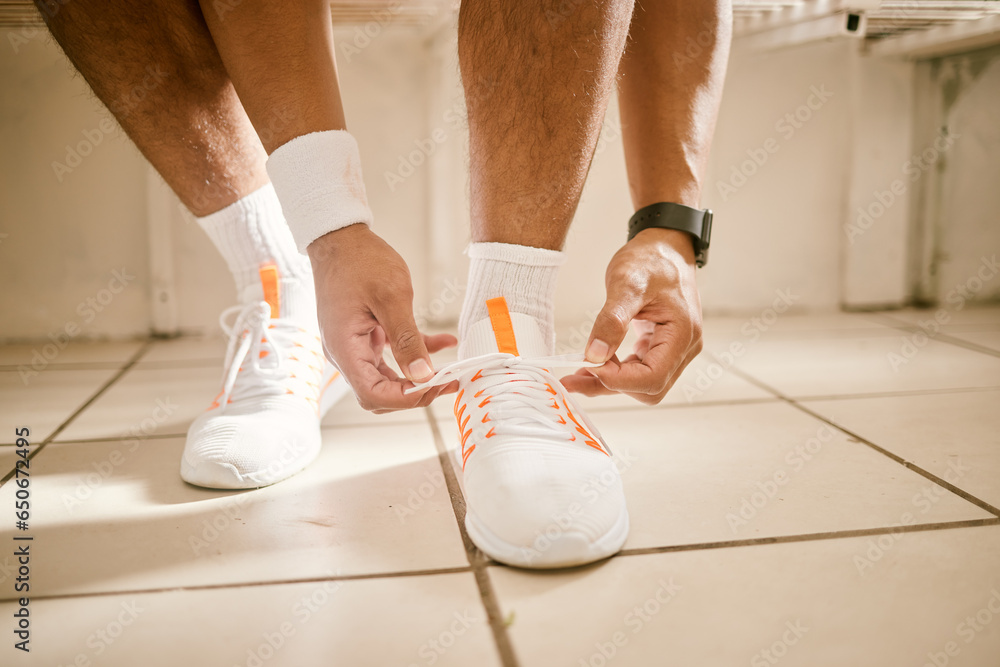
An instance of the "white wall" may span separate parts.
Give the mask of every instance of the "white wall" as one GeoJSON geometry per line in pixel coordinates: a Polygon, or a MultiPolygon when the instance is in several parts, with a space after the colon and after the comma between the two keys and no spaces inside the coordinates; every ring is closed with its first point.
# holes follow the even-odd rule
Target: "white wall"
{"type": "Polygon", "coordinates": [[[91,96],[83,80],[73,76],[67,61],[42,30],[26,42],[9,40],[11,31],[1,30],[0,39],[0,223],[0,298],[0,338],[36,338],[79,325],[79,335],[135,335],[148,330],[148,278],[145,269],[146,242],[144,186],[145,173],[141,156],[91,96]],[[116,268],[136,277],[118,295],[106,290],[116,268]],[[67,163],[68,146],[88,154],[68,160],[72,170],[56,175],[52,163],[67,163]],[[87,305],[87,298],[104,300],[105,304],[87,305]]]}

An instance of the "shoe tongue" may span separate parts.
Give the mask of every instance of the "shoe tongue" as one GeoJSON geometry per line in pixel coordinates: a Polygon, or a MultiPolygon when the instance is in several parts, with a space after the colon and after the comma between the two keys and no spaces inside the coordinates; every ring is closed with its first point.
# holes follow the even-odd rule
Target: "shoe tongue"
{"type": "Polygon", "coordinates": [[[270,306],[270,317],[274,319],[281,318],[293,321],[298,325],[309,330],[318,330],[316,318],[316,305],[311,284],[306,284],[302,279],[283,276],[280,270],[274,263],[262,265],[259,270],[260,280],[246,287],[240,296],[242,303],[265,302],[270,306]]]}
{"type": "Polygon", "coordinates": [[[473,324],[460,345],[459,358],[463,359],[492,353],[505,352],[526,358],[541,357],[551,355],[552,351],[539,325],[534,317],[516,312],[509,312],[503,297],[487,301],[489,316],[473,324]]]}
{"type": "Polygon", "coordinates": [[[281,317],[281,301],[280,276],[277,266],[274,264],[266,264],[260,267],[259,272],[263,293],[263,300],[267,302],[271,309],[271,318],[273,319],[281,317]]]}

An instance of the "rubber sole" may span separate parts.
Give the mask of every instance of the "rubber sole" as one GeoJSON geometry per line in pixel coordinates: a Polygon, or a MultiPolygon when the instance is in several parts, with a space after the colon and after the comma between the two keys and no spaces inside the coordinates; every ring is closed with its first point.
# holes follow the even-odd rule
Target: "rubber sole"
{"type": "Polygon", "coordinates": [[[625,506],[611,529],[596,541],[592,541],[581,533],[574,531],[559,532],[552,538],[547,534],[539,536],[531,546],[518,546],[510,544],[499,538],[482,523],[471,509],[467,509],[465,524],[470,538],[477,547],[496,561],[512,566],[529,569],[554,569],[584,565],[607,558],[620,551],[626,540],[629,530],[629,515],[625,506]]]}

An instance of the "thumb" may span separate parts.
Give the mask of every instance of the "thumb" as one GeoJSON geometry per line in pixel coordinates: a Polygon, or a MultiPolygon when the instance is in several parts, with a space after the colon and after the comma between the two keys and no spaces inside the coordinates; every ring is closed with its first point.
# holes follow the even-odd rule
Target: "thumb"
{"type": "Polygon", "coordinates": [[[416,382],[428,380],[433,374],[430,358],[423,337],[416,324],[408,303],[401,307],[387,308],[385,312],[373,313],[384,331],[394,358],[407,379],[416,382]]]}
{"type": "Polygon", "coordinates": [[[630,290],[609,290],[608,297],[602,309],[596,317],[587,345],[585,355],[587,361],[598,363],[605,363],[615,354],[628,332],[630,323],[642,308],[642,301],[630,290]]]}

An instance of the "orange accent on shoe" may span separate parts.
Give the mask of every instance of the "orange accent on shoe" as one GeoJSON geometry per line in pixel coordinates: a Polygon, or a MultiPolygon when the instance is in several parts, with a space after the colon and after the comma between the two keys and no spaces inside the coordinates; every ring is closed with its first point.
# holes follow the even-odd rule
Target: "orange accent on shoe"
{"type": "Polygon", "coordinates": [[[508,307],[504,297],[489,299],[486,303],[499,352],[518,355],[518,351],[508,307]]]}
{"type": "Polygon", "coordinates": [[[480,403],[478,405],[479,409],[483,407],[487,404],[489,404],[490,400],[493,396],[489,396],[480,403]]]}
{"type": "Polygon", "coordinates": [[[546,383],[547,391],[553,395],[557,395],[557,394],[556,390],[552,387],[550,383],[546,383]]]}
{"type": "Polygon", "coordinates": [[[558,423],[564,425],[568,423],[562,415],[559,415],[559,419],[558,423]]]}
{"type": "Polygon", "coordinates": [[[259,358],[264,358],[269,355],[269,351],[267,350],[261,350],[259,354],[259,358]]]}
{"type": "Polygon", "coordinates": [[[271,318],[274,319],[280,317],[279,271],[275,264],[271,263],[260,266],[259,273],[263,289],[264,299],[269,305],[271,309],[271,318]]]}
{"type": "Polygon", "coordinates": [[[472,452],[477,447],[474,443],[469,449],[464,452],[463,457],[463,472],[469,457],[472,452]]]}
{"type": "Polygon", "coordinates": [[[220,405],[218,401],[226,391],[222,390],[213,400],[212,404],[210,406],[207,410],[211,410],[220,407],[220,405]]]}
{"type": "Polygon", "coordinates": [[[323,387],[320,392],[321,397],[326,390],[336,379],[340,377],[340,371],[334,371],[331,377],[323,387]]]}
{"type": "Polygon", "coordinates": [[[471,412],[470,414],[466,416],[464,420],[460,425],[460,430],[464,431],[469,422],[471,418],[471,412]]]}
{"type": "Polygon", "coordinates": [[[585,444],[603,453],[608,456],[610,455],[597,441],[579,422],[575,417],[568,405],[564,404],[564,406],[569,417],[577,427],[577,431],[583,435],[585,439],[585,444]]]}
{"type": "Polygon", "coordinates": [[[461,389],[457,395],[455,401],[453,408],[453,412],[457,419],[458,411],[458,407],[461,401],[464,394],[464,389],[461,389]]]}
{"type": "Polygon", "coordinates": [[[485,391],[485,389],[482,389],[474,394],[474,398],[479,398],[485,391]]]}
{"type": "Polygon", "coordinates": [[[473,382],[477,380],[482,378],[482,369],[481,369],[477,371],[477,373],[471,378],[470,382],[473,382]]]}
{"type": "Polygon", "coordinates": [[[489,414],[488,411],[487,413],[485,413],[481,420],[481,423],[486,423],[490,420],[488,418],[489,414]]]}
{"type": "Polygon", "coordinates": [[[469,429],[468,431],[463,431],[463,433],[461,441],[461,445],[463,449],[463,451],[466,443],[466,442],[471,434],[473,429],[469,429]]]}
{"type": "Polygon", "coordinates": [[[488,438],[489,438],[495,435],[495,428],[491,428],[489,432],[487,433],[485,437],[488,438]]]}

